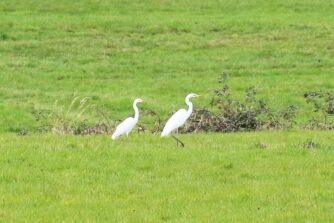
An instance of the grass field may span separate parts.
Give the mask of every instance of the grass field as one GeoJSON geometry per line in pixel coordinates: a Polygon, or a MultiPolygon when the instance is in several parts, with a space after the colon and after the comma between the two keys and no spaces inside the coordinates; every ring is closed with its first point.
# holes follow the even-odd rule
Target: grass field
{"type": "MultiPolygon", "coordinates": [[[[0,222],[257,222],[334,222],[334,169],[333,158],[334,152],[333,131],[294,131],[223,134],[191,134],[179,136],[187,144],[185,149],[177,149],[172,138],[162,139],[156,135],[132,133],[129,138],[113,142],[109,136],[64,136],[37,133],[36,127],[40,125],[31,114],[37,109],[51,109],[56,112],[68,107],[75,96],[90,97],[90,103],[106,110],[111,121],[117,121],[132,113],[132,99],[142,97],[147,102],[139,107],[154,110],[165,120],[170,113],[184,106],[184,97],[190,92],[201,94],[201,98],[194,99],[195,107],[208,107],[213,91],[220,87],[217,80],[221,74],[228,74],[232,94],[240,98],[248,87],[255,86],[259,96],[275,108],[281,108],[290,104],[298,105],[297,126],[301,126],[312,117],[312,108],[303,98],[303,92],[315,90],[334,90],[334,1],[302,0],[265,1],[261,0],[95,0],[66,1],[62,0],[1,0],[0,5],[0,222]],[[17,136],[23,129],[27,136],[17,136]]],[[[102,118],[89,110],[83,118],[95,124],[102,118]]],[[[152,117],[143,115],[140,122],[152,124],[152,117]]]]}
{"type": "Polygon", "coordinates": [[[1,205],[0,221],[9,222],[186,222],[332,222],[334,205],[333,176],[334,172],[332,132],[278,132],[266,133],[187,135],[181,136],[187,147],[183,149],[175,149],[173,139],[162,139],[158,136],[134,134],[127,140],[113,142],[107,136],[93,137],[77,137],[45,135],[38,135],[27,137],[20,137],[10,134],[0,135],[0,201],[1,205]],[[315,146],[308,146],[311,140],[315,146]]]}
{"type": "MultiPolygon", "coordinates": [[[[261,96],[274,106],[280,107],[292,103],[301,107],[299,120],[306,121],[311,111],[304,102],[303,93],[308,90],[327,89],[334,89],[334,48],[332,42],[334,35],[334,9],[332,1],[204,1],[139,1],[135,0],[125,1],[94,1],[88,0],[72,2],[62,1],[3,0],[0,5],[0,112],[3,117],[0,121],[2,131],[16,131],[20,128],[31,128],[35,125],[31,112],[34,108],[49,108],[58,100],[65,104],[72,100],[74,94],[91,97],[91,102],[107,109],[111,119],[118,120],[131,113],[131,102],[136,97],[143,97],[147,102],[145,106],[153,109],[164,117],[181,106],[187,92],[195,92],[204,96],[195,103],[201,106],[207,106],[213,90],[218,87],[217,79],[222,72],[229,75],[231,88],[236,95],[241,94],[248,86],[255,86],[261,96]]],[[[87,113],[88,118],[94,120],[97,116],[87,113]]]]}

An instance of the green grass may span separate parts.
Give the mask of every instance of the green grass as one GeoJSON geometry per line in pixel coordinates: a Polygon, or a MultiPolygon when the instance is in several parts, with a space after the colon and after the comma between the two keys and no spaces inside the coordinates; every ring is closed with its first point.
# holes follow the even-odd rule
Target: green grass
{"type": "MultiPolygon", "coordinates": [[[[302,96],[305,91],[318,89],[331,90],[334,86],[334,50],[332,42],[334,35],[334,9],[332,1],[262,1],[203,0],[185,1],[125,0],[79,1],[62,1],[2,0],[0,6],[0,113],[4,118],[0,119],[0,131],[15,131],[22,128],[31,129],[36,125],[31,114],[32,109],[50,108],[57,99],[65,104],[72,100],[74,94],[91,97],[93,103],[108,109],[111,120],[118,120],[131,113],[131,102],[136,97],[143,97],[147,102],[146,107],[152,108],[163,117],[183,105],[185,95],[191,91],[203,95],[202,99],[196,101],[197,106],[208,106],[213,89],[218,87],[217,79],[221,73],[228,73],[233,93],[240,96],[246,88],[254,85],[262,96],[274,107],[281,107],[293,103],[301,108],[298,117],[299,122],[303,123],[310,118],[311,109],[304,101],[302,96]]],[[[98,120],[97,114],[87,113],[87,117],[94,122],[98,120]]]]}
{"type": "Polygon", "coordinates": [[[334,154],[334,146],[331,132],[265,132],[259,133],[192,135],[181,136],[187,147],[183,149],[176,148],[173,138],[162,138],[158,136],[133,134],[128,138],[113,142],[106,136],[93,137],[38,135],[23,137],[7,134],[0,136],[0,205],[0,221],[11,222],[188,222],[330,222],[334,219],[333,206],[334,163],[331,161],[334,154]],[[314,148],[305,148],[305,144],[314,141],[314,148]]]}
{"type": "MultiPolygon", "coordinates": [[[[107,136],[62,136],[36,133],[36,127],[40,125],[31,113],[37,109],[51,109],[57,113],[65,112],[75,96],[90,97],[90,103],[106,110],[110,119],[116,121],[132,113],[132,100],[139,96],[147,102],[139,108],[154,109],[164,121],[170,113],[184,106],[184,98],[190,91],[203,95],[194,101],[195,106],[208,107],[214,89],[219,87],[217,80],[220,74],[228,73],[232,94],[240,98],[246,88],[255,86],[260,96],[276,109],[291,104],[299,106],[297,127],[301,127],[313,115],[311,106],[305,103],[302,93],[312,90],[334,90],[334,2],[313,0],[248,0],[89,0],[71,1],[1,0],[0,5],[0,222],[266,222],[333,222],[334,194],[333,131],[314,132],[298,131],[227,134],[192,134],[179,136],[187,144],[185,149],[176,148],[172,138],[162,139],[156,135],[131,134],[129,138],[113,141],[107,136]],[[28,132],[28,136],[16,136],[20,133],[28,132]]],[[[102,118],[95,112],[86,111],[84,118],[94,124],[102,118]]],[[[153,116],[142,115],[140,123],[152,124],[153,116]]]]}

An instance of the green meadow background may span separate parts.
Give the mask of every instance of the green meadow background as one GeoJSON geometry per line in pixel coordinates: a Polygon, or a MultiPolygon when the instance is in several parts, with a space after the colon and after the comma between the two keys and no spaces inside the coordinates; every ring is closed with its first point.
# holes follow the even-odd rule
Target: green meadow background
{"type": "MultiPolygon", "coordinates": [[[[297,126],[302,126],[313,116],[312,107],[303,99],[303,92],[315,90],[334,90],[334,1],[308,0],[138,0],[0,0],[0,221],[7,222],[276,222],[333,222],[334,204],[333,131],[294,131],[220,134],[189,134],[180,136],[187,146],[182,151],[171,138],[161,139],[158,135],[132,133],[129,137],[113,142],[109,136],[63,136],[35,132],[39,124],[32,114],[35,110],[50,109],[56,112],[68,107],[75,96],[88,97],[90,103],[106,110],[110,120],[116,121],[132,114],[132,100],[138,96],[146,102],[140,105],[141,109],[153,109],[164,121],[170,113],[184,106],[184,98],[190,91],[203,95],[193,100],[196,107],[208,107],[214,90],[220,87],[218,79],[221,74],[227,74],[232,94],[240,99],[248,87],[255,86],[259,97],[275,108],[282,108],[291,104],[298,106],[297,126]],[[27,131],[28,136],[17,136],[23,130],[27,131]]],[[[95,112],[86,112],[83,117],[93,123],[98,123],[100,119],[95,112]]],[[[141,123],[152,123],[152,117],[141,116],[141,123]]]]}
{"type": "MultiPolygon", "coordinates": [[[[0,121],[1,131],[16,131],[22,128],[32,129],[36,124],[31,113],[33,109],[49,108],[58,100],[59,104],[68,106],[74,95],[91,98],[90,102],[106,109],[111,120],[118,120],[132,113],[131,109],[132,100],[138,96],[146,100],[146,106],[166,118],[169,113],[184,105],[184,98],[187,93],[195,92],[204,96],[196,101],[196,106],[207,107],[214,89],[219,87],[217,80],[222,73],[228,74],[230,87],[234,95],[242,95],[245,89],[254,85],[260,96],[277,109],[293,103],[301,108],[298,116],[301,122],[308,120],[312,109],[304,102],[303,93],[312,90],[331,90],[334,86],[334,63],[333,28],[334,24],[333,1],[195,1],[164,1],[108,0],[56,1],[2,0],[0,5],[0,113],[2,117],[0,121]]],[[[88,119],[96,120],[96,114],[86,113],[88,119]]]]}

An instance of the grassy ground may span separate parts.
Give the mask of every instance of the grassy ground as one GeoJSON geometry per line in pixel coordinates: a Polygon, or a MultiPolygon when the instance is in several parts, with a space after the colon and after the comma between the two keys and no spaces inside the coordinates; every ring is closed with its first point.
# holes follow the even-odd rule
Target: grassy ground
{"type": "Polygon", "coordinates": [[[334,218],[333,209],[334,164],[332,160],[334,153],[334,146],[331,132],[265,132],[259,133],[193,135],[180,136],[186,144],[186,149],[176,148],[174,142],[171,138],[162,139],[158,136],[133,134],[128,138],[114,142],[107,136],[93,137],[57,137],[50,135],[38,135],[26,137],[20,137],[10,134],[0,135],[0,221],[13,222],[191,222],[332,222],[334,218]]]}
{"type": "MultiPolygon", "coordinates": [[[[35,110],[47,108],[57,112],[70,104],[74,96],[89,97],[91,103],[107,110],[109,119],[118,120],[132,113],[131,102],[136,97],[142,97],[146,102],[141,108],[151,108],[165,119],[169,113],[183,106],[185,94],[195,92],[204,96],[195,100],[195,106],[208,106],[213,90],[220,86],[217,81],[220,74],[228,73],[232,93],[240,97],[248,86],[255,86],[260,96],[276,108],[292,104],[299,106],[298,125],[311,118],[311,107],[304,102],[303,93],[310,90],[332,90],[334,86],[334,28],[334,1],[294,0],[275,1],[253,0],[181,0],[90,0],[72,1],[0,0],[0,221],[9,222],[188,222],[295,222],[333,222],[334,199],[333,186],[333,132],[271,132],[232,134],[205,134],[181,136],[187,146],[183,150],[176,148],[173,139],[162,139],[157,136],[132,134],[130,138],[112,142],[108,136],[62,136],[33,133],[38,124],[31,113],[35,110]],[[28,136],[22,137],[15,135],[23,129],[28,130],[28,136]]],[[[101,117],[88,110],[84,118],[96,123],[101,117]]],[[[141,122],[151,121],[152,117],[142,116],[141,122]]]]}
{"type": "MultiPolygon", "coordinates": [[[[200,0],[188,1],[122,0],[82,1],[39,1],[1,0],[0,5],[0,112],[0,130],[5,131],[16,131],[21,128],[30,128],[36,125],[31,113],[34,108],[49,108],[58,100],[63,104],[69,104],[74,94],[91,97],[93,103],[106,108],[111,119],[118,120],[131,113],[131,103],[134,98],[140,96],[147,101],[147,107],[152,108],[164,117],[182,105],[185,95],[189,92],[196,92],[204,96],[196,105],[207,106],[213,89],[218,86],[217,79],[220,73],[229,74],[232,91],[239,96],[249,86],[256,86],[261,96],[274,106],[279,107],[293,103],[301,108],[298,118],[302,122],[309,119],[310,110],[301,97],[306,90],[333,89],[334,85],[334,50],[332,42],[334,35],[334,9],[332,1],[252,1],[205,1],[200,0]]],[[[97,119],[95,114],[88,113],[86,117],[92,120],[97,119]]]]}

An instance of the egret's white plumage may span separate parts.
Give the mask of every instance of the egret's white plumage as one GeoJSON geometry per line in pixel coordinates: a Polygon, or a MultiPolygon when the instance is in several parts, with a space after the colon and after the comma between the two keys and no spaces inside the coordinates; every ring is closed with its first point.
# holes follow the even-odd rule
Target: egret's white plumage
{"type": "Polygon", "coordinates": [[[139,98],[133,102],[133,108],[135,112],[135,113],[134,117],[129,117],[127,118],[117,126],[115,131],[112,136],[113,141],[114,140],[118,137],[124,134],[128,135],[135,126],[137,124],[139,117],[139,111],[137,105],[137,103],[143,102],[143,100],[139,98]]]}
{"type": "Polygon", "coordinates": [[[193,105],[190,101],[190,98],[200,96],[194,93],[189,93],[191,94],[188,94],[185,100],[185,103],[189,106],[188,109],[189,110],[181,109],[179,110],[171,116],[171,117],[167,122],[161,134],[162,138],[163,137],[170,135],[174,130],[176,130],[183,125],[190,116],[193,110],[193,105]]]}

